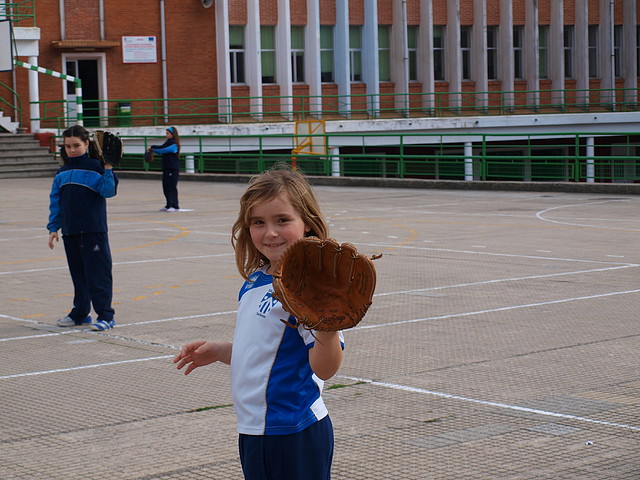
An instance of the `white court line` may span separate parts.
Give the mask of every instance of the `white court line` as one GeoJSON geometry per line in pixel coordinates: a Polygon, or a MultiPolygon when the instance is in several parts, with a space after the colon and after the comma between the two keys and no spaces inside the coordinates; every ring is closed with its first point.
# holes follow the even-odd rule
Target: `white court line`
{"type": "Polygon", "coordinates": [[[373,325],[358,325],[352,329],[357,330],[369,329],[415,323],[433,320],[439,320],[452,318],[478,315],[495,312],[508,311],[518,309],[571,302],[575,301],[586,300],[611,296],[638,293],[640,293],[640,289],[615,292],[578,297],[568,298],[550,301],[501,307],[477,311],[444,315],[399,321],[373,325]]]}
{"type": "Polygon", "coordinates": [[[382,382],[361,378],[342,375],[336,375],[338,377],[358,382],[362,382],[373,385],[398,390],[435,396],[448,399],[456,400],[488,406],[495,407],[539,415],[549,416],[612,427],[628,429],[635,431],[640,431],[640,427],[592,419],[583,417],[520,406],[482,400],[418,388],[386,382],[382,382]]]}
{"type": "Polygon", "coordinates": [[[375,294],[374,297],[379,297],[402,294],[408,294],[421,292],[442,290],[446,289],[484,285],[515,281],[538,279],[572,275],[577,275],[587,273],[606,272],[606,271],[630,268],[635,268],[640,267],[640,265],[634,264],[629,264],[588,270],[584,270],[546,274],[490,280],[457,284],[445,286],[423,288],[375,294]]]}
{"type": "MultiPolygon", "coordinates": [[[[493,256],[500,257],[545,260],[553,260],[567,262],[585,263],[606,264],[612,264],[613,262],[602,261],[598,260],[590,260],[570,258],[553,257],[534,255],[510,254],[504,253],[484,252],[475,250],[473,251],[427,247],[423,247],[404,245],[399,245],[379,243],[358,243],[359,246],[365,246],[395,249],[418,250],[453,253],[459,253],[475,255],[493,256]]],[[[620,265],[620,261],[614,264],[620,265]]]]}
{"type": "Polygon", "coordinates": [[[570,204],[553,207],[537,212],[536,217],[543,221],[557,224],[573,226],[595,228],[604,228],[612,230],[627,231],[640,231],[640,230],[632,228],[624,228],[610,227],[599,225],[585,224],[570,222],[549,219],[544,217],[545,213],[559,209],[571,207],[581,207],[585,205],[589,205],[609,203],[619,201],[629,201],[627,200],[619,200],[612,200],[577,204],[570,204]]]}
{"type": "MultiPolygon", "coordinates": [[[[155,263],[180,260],[184,260],[209,258],[229,256],[233,256],[233,253],[226,253],[222,254],[214,254],[194,256],[176,257],[161,258],[144,260],[140,260],[121,262],[114,262],[113,266],[147,263],[155,263]]],[[[51,267],[35,269],[12,271],[0,271],[0,275],[40,272],[58,270],[63,269],[67,270],[68,266],[67,265],[59,267],[51,267]]]]}
{"type": "MultiPolygon", "coordinates": [[[[174,317],[124,324],[117,324],[116,327],[119,328],[130,326],[146,325],[150,324],[167,322],[180,320],[219,316],[237,313],[237,310],[228,310],[230,311],[215,312],[188,316],[174,317]]],[[[109,336],[109,334],[104,332],[94,332],[88,329],[71,329],[65,331],[17,337],[1,338],[0,342],[16,340],[26,340],[60,335],[80,332],[96,334],[103,336],[109,336]]],[[[0,314],[0,318],[4,318],[38,325],[51,326],[51,324],[47,324],[30,319],[26,319],[0,314]]],[[[149,345],[156,345],[152,342],[147,342],[143,341],[140,343],[145,343],[149,345]]],[[[132,341],[132,339],[126,338],[132,341]]]]}
{"type": "Polygon", "coordinates": [[[162,359],[173,358],[175,355],[162,355],[164,356],[159,356],[143,358],[96,364],[56,369],[44,371],[28,372],[16,374],[0,376],[0,380],[18,378],[29,376],[33,376],[73,371],[117,365],[134,363],[162,359]]]}

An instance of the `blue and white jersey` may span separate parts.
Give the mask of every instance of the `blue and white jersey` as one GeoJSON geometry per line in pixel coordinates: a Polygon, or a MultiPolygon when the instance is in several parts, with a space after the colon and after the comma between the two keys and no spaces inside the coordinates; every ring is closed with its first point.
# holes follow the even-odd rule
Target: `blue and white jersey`
{"type": "Polygon", "coordinates": [[[286,326],[280,319],[295,321],[273,297],[272,276],[258,270],[250,276],[251,281],[244,284],[239,294],[239,304],[231,358],[231,388],[239,433],[251,435],[286,435],[299,432],[326,416],[327,410],[321,396],[324,382],[313,373],[309,363],[308,350],[314,345],[314,339],[310,332],[301,327],[293,328],[286,326]]]}

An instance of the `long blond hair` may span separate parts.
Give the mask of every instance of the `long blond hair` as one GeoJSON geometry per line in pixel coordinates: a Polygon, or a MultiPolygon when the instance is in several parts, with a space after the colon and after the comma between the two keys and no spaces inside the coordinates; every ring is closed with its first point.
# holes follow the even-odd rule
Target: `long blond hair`
{"type": "Polygon", "coordinates": [[[278,164],[273,168],[252,178],[247,189],[240,199],[240,209],[238,217],[233,226],[231,242],[235,251],[236,265],[241,275],[248,280],[249,275],[270,261],[259,252],[252,242],[250,232],[250,221],[251,209],[257,205],[272,200],[283,193],[287,195],[293,207],[301,217],[305,225],[311,229],[305,236],[316,236],[325,240],[328,236],[328,226],[321,213],[320,208],[307,179],[302,173],[289,169],[287,165],[278,164]]]}

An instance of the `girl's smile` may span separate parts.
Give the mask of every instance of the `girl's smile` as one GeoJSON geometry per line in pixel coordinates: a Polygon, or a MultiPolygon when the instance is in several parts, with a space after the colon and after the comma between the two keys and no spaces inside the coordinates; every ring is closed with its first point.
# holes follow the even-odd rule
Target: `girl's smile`
{"type": "Polygon", "coordinates": [[[255,248],[269,260],[270,268],[275,265],[286,248],[311,230],[304,222],[302,218],[294,208],[286,194],[282,194],[272,199],[252,207],[250,214],[250,235],[255,248]]]}

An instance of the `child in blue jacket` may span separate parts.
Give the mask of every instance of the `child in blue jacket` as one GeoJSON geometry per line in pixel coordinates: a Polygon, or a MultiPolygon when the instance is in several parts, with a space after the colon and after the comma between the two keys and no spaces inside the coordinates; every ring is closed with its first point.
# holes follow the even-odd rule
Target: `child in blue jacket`
{"type": "Polygon", "coordinates": [[[109,163],[104,165],[90,154],[96,156],[87,131],[84,127],[76,125],[62,132],[64,142],[62,153],[64,164],[55,175],[50,196],[50,213],[47,228],[49,232],[49,248],[54,249],[54,243],[59,241],[58,229],[62,229],[62,236],[68,264],[74,288],[73,308],[68,315],[56,321],[59,326],[68,327],[91,324],[92,329],[98,331],[108,330],[115,326],[114,313],[112,306],[113,285],[112,274],[112,260],[107,231],[106,199],[116,195],[118,179],[109,163]],[[97,316],[97,322],[92,324],[91,304],[97,316]]]}
{"type": "Polygon", "coordinates": [[[148,149],[157,154],[161,154],[162,158],[162,179],[163,191],[166,201],[166,205],[159,210],[171,212],[179,211],[179,206],[177,184],[178,185],[180,164],[179,160],[180,152],[180,140],[176,127],[168,127],[166,130],[166,140],[161,146],[153,145],[148,149]]]}

